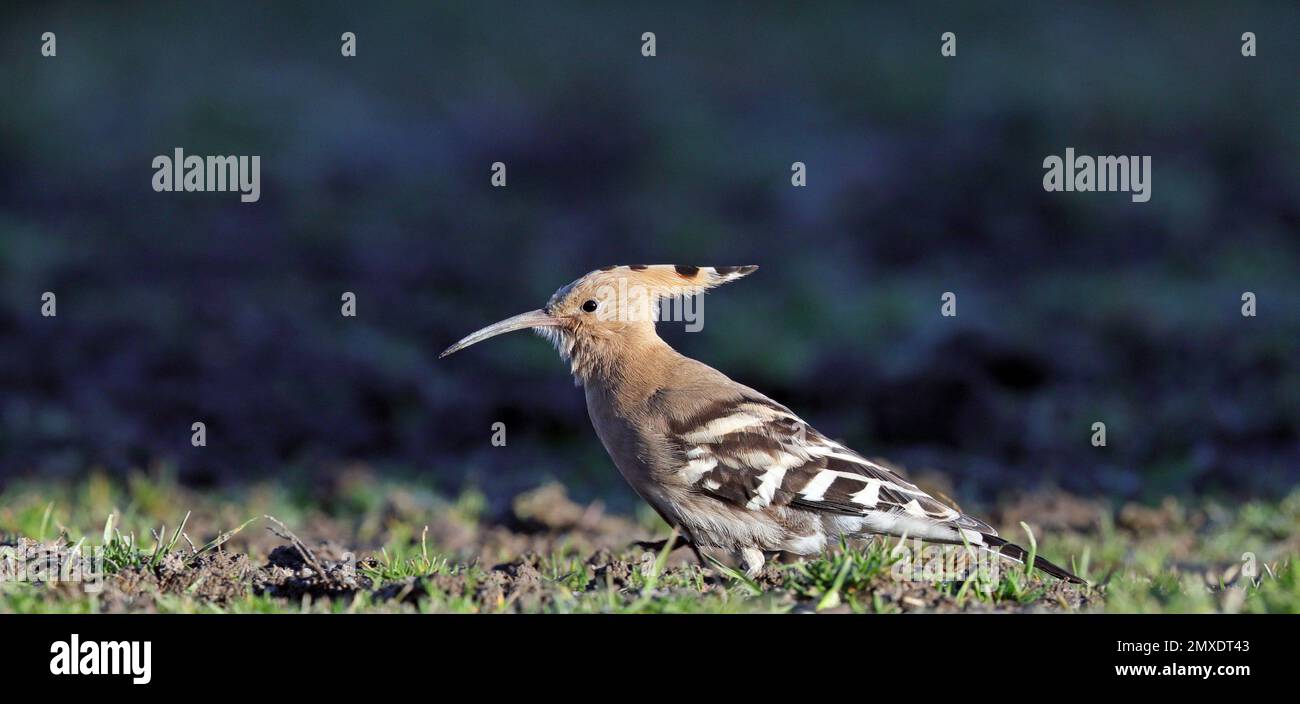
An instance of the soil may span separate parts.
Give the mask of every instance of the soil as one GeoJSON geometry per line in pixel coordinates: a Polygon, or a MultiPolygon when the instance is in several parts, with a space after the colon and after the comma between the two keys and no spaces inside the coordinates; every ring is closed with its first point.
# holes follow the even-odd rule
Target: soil
{"type": "MultiPolygon", "coordinates": [[[[265,526],[208,551],[178,548],[153,565],[125,567],[106,577],[97,607],[106,612],[149,612],[167,609],[167,599],[186,598],[218,610],[252,596],[266,596],[287,605],[324,601],[349,606],[363,594],[368,608],[403,608],[434,593],[472,605],[470,610],[528,612],[549,610],[573,599],[573,584],[555,579],[555,556],[562,555],[569,565],[581,564],[588,578],[576,587],[577,591],[612,590],[634,600],[655,568],[657,553],[636,544],[653,532],[625,517],[606,513],[599,501],[583,505],[571,500],[560,484],[549,484],[517,496],[503,515],[469,522],[445,511],[431,517],[422,539],[447,558],[449,568],[427,576],[376,581],[371,577],[381,565],[381,555],[348,541],[358,533],[355,527],[317,515],[304,521],[303,538],[271,515],[260,522],[265,526]]],[[[1051,581],[1042,596],[1029,604],[991,604],[969,599],[959,605],[939,584],[894,581],[885,574],[855,589],[869,589],[877,607],[903,612],[973,610],[1075,610],[1097,602],[1075,587],[1051,581]]],[[[700,566],[690,548],[680,547],[670,552],[658,584],[655,597],[718,595],[737,588],[735,580],[713,566],[700,566]]],[[[1063,495],[1030,497],[1002,508],[997,517],[1007,522],[1032,516],[1043,527],[1085,529],[1095,526],[1098,505],[1063,495]]],[[[818,604],[789,585],[787,559],[770,563],[754,582],[770,608],[793,611],[848,611],[849,606],[818,604]]],[[[1134,506],[1121,511],[1119,525],[1141,530],[1169,517],[1177,506],[1144,509],[1134,506]]],[[[39,542],[17,536],[10,541],[20,550],[64,561],[71,552],[65,540],[39,542]]],[[[392,520],[407,520],[421,509],[396,497],[384,513],[392,520]]],[[[50,598],[81,587],[70,583],[49,582],[50,598]]]]}

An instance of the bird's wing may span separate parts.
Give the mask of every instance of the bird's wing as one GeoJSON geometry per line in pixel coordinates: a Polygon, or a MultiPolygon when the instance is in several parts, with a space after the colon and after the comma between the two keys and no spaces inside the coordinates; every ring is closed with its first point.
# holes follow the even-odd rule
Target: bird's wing
{"type": "MultiPolygon", "coordinates": [[[[998,537],[992,526],[945,505],[887,467],[871,461],[818,433],[787,408],[744,386],[740,393],[670,417],[666,434],[670,445],[678,454],[681,477],[696,490],[717,499],[755,511],[784,506],[837,516],[844,532],[904,535],[947,543],[969,543],[1021,562],[1029,560],[1029,552],[998,537]]],[[[1033,566],[1063,580],[1085,585],[1085,580],[1039,556],[1033,556],[1033,566]]]]}
{"type": "MultiPolygon", "coordinates": [[[[701,492],[754,511],[774,506],[789,506],[818,512],[874,518],[867,524],[887,528],[892,525],[946,529],[932,537],[967,535],[978,543],[977,534],[997,535],[988,524],[963,514],[932,497],[890,469],[866,458],[819,433],[788,409],[754,392],[699,408],[691,415],[671,420],[667,436],[682,457],[682,478],[701,492]]],[[[905,531],[920,538],[930,530],[905,531]]]]}

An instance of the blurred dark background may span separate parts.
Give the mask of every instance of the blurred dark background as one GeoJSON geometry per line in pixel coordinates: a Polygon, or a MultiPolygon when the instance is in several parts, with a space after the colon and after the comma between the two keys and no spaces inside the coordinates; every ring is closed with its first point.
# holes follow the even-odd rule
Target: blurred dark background
{"type": "Polygon", "coordinates": [[[761,264],[758,274],[709,295],[702,333],[664,324],[662,334],[681,349],[787,404],[826,433],[917,472],[942,470],[963,498],[1044,485],[1105,497],[1272,494],[1300,482],[1300,106],[1296,3],[1042,4],[734,4],[638,9],[612,3],[90,4],[4,8],[0,51],[0,482],[24,474],[75,481],[89,471],[160,467],[199,487],[267,477],[312,481],[359,463],[377,472],[503,495],[556,477],[576,495],[634,504],[589,426],[582,398],[548,344],[519,334],[439,362],[436,352],[477,327],[542,304],[556,287],[609,263],[761,264]],[[243,205],[235,194],[153,193],[151,160],[178,147],[193,155],[261,155],[261,202],[243,205]],[[1069,147],[1081,154],[1150,154],[1154,167],[1149,204],[1118,193],[1044,193],[1042,160],[1069,147]],[[208,447],[190,448],[190,423],[207,423],[208,447]],[[507,163],[509,187],[490,187],[491,162],[507,163]],[[958,317],[938,315],[943,291],[958,293],[958,317]],[[58,317],[40,317],[41,292],[58,294],[58,317]],[[39,56],[43,31],[57,33],[58,58],[39,56]],[[341,292],[357,293],[358,317],[340,316],[341,292]],[[808,164],[808,187],[790,187],[793,161],[808,164]],[[1258,295],[1258,318],[1241,317],[1242,291],[1258,295]],[[358,34],[358,57],[340,56],[342,32],[358,34]],[[1108,424],[1108,447],[1090,446],[1092,422],[1108,424]],[[1257,33],[1258,57],[1242,58],[1240,34],[1257,33]],[[957,33],[957,57],[940,57],[942,32],[957,33]],[[489,445],[494,421],[507,423],[508,447],[489,445]],[[658,57],[640,56],[644,31],[656,32],[658,57]]]}

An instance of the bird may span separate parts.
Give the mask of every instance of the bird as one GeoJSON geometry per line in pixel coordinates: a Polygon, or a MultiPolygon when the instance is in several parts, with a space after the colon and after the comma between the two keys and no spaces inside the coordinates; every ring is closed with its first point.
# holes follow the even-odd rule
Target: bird
{"type": "MultiPolygon", "coordinates": [[[[725,556],[752,578],[760,575],[768,559],[783,554],[813,557],[849,538],[895,536],[989,551],[1019,562],[1031,559],[1026,550],[1000,537],[989,524],[949,506],[902,477],[897,471],[867,458],[812,428],[790,409],[701,362],[680,354],[657,335],[655,325],[663,301],[683,300],[753,273],[759,267],[660,265],[613,265],[591,272],[558,289],[542,308],[515,315],[465,336],[438,355],[442,358],[493,337],[517,330],[532,330],[553,343],[583,392],[592,425],[616,467],[640,498],[649,503],[703,562],[700,550],[725,556]]],[[[1087,584],[1082,578],[1035,554],[1033,567],[1068,583],[1087,584]]]]}

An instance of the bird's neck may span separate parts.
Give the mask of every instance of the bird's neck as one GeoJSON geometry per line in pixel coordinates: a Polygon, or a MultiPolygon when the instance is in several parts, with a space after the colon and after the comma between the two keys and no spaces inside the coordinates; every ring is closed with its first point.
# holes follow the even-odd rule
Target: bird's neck
{"type": "Polygon", "coordinates": [[[662,387],[675,367],[683,357],[653,332],[647,334],[622,336],[605,344],[593,344],[585,348],[575,348],[573,358],[573,371],[579,382],[587,387],[610,395],[619,406],[632,407],[642,402],[662,387]]]}

